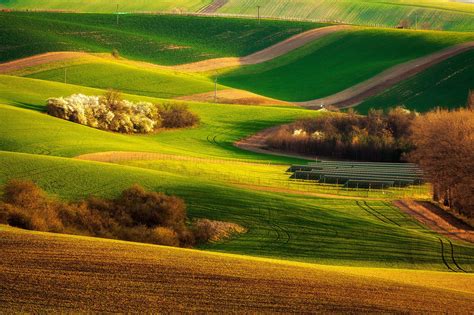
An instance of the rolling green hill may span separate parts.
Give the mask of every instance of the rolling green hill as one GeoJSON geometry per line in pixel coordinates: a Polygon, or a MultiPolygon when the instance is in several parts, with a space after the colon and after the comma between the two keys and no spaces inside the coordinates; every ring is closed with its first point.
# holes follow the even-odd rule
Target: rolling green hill
{"type": "MultiPolygon", "coordinates": [[[[68,199],[77,199],[88,195],[113,196],[132,183],[139,183],[150,189],[178,195],[186,200],[190,216],[194,218],[202,217],[239,223],[249,228],[249,232],[226,242],[207,245],[205,249],[258,256],[341,265],[379,266],[447,270],[440,249],[439,237],[416,224],[388,202],[393,197],[390,192],[376,192],[368,197],[382,197],[381,201],[368,200],[366,205],[362,200],[343,197],[346,193],[336,188],[331,193],[334,198],[319,198],[311,193],[324,193],[319,186],[310,187],[290,182],[285,171],[288,165],[251,164],[258,161],[289,163],[297,161],[286,158],[279,158],[246,152],[232,146],[232,142],[267,127],[285,122],[314,112],[293,108],[201,104],[193,103],[190,108],[201,116],[202,122],[199,127],[183,130],[164,131],[154,135],[142,136],[125,135],[101,131],[51,117],[41,113],[46,97],[75,93],[99,94],[101,90],[17,77],[0,76],[0,104],[1,119],[0,124],[0,183],[10,178],[32,179],[49,192],[68,199]],[[123,161],[120,165],[70,159],[56,156],[72,157],[79,154],[112,150],[119,151],[147,151],[162,154],[151,159],[123,161]],[[370,214],[369,207],[382,213],[398,224],[389,224],[370,214]]],[[[453,240],[457,263],[466,270],[473,270],[474,247],[453,240]]],[[[125,96],[130,99],[149,99],[145,97],[125,96]]],[[[364,192],[353,191],[347,193],[356,195],[364,192]]]]}
{"type": "Polygon", "coordinates": [[[465,106],[469,89],[474,89],[474,52],[472,50],[451,58],[420,73],[414,77],[400,83],[376,96],[370,98],[365,101],[356,107],[357,111],[361,113],[365,113],[371,108],[381,108],[394,107],[398,105],[404,105],[410,109],[415,109],[420,112],[427,111],[436,106],[447,108],[455,108],[465,106]]]}
{"type": "Polygon", "coordinates": [[[375,26],[396,27],[403,19],[412,28],[424,28],[457,31],[474,31],[474,5],[446,0],[387,0],[381,1],[359,0],[235,0],[231,0],[218,12],[251,15],[256,15],[257,5],[261,6],[261,15],[288,18],[299,18],[319,20],[338,21],[344,23],[375,26]]]}
{"type": "Polygon", "coordinates": [[[179,64],[217,57],[243,56],[262,49],[303,31],[322,26],[322,24],[302,22],[272,21],[263,21],[259,25],[257,21],[249,19],[210,18],[185,16],[159,15],[128,15],[122,16],[117,26],[115,16],[110,14],[72,14],[50,13],[0,13],[0,41],[2,45],[0,52],[0,63],[41,53],[55,51],[78,51],[111,53],[113,49],[117,49],[120,55],[132,59],[168,65],[179,64]]]}
{"type": "Polygon", "coordinates": [[[474,35],[466,33],[430,32],[395,30],[367,29],[362,28],[332,34],[281,57],[261,64],[242,67],[225,72],[219,81],[225,85],[247,90],[263,95],[288,101],[306,101],[323,97],[336,93],[368,79],[377,74],[395,65],[438,51],[451,45],[474,39],[474,35]]]}
{"type": "Polygon", "coordinates": [[[130,1],[120,0],[116,1],[102,0],[87,1],[77,0],[48,0],[44,1],[24,0],[0,0],[0,8],[9,8],[17,10],[65,10],[81,12],[98,13],[115,13],[119,4],[119,12],[149,12],[154,11],[193,12],[202,8],[212,2],[212,0],[162,0],[158,1],[152,0],[138,0],[130,1]]]}
{"type": "MultiPolygon", "coordinates": [[[[22,70],[18,74],[32,78],[52,81],[63,82],[66,80],[68,84],[80,85],[104,89],[113,88],[129,94],[141,95],[162,98],[170,98],[212,91],[215,89],[214,82],[210,79],[206,77],[197,75],[182,73],[156,67],[146,66],[140,66],[107,58],[102,58],[91,56],[84,56],[79,58],[60,62],[55,62],[22,70]]],[[[218,85],[218,89],[223,88],[218,85]]]]}
{"type": "MultiPolygon", "coordinates": [[[[228,241],[204,246],[208,250],[282,259],[340,265],[412,268],[446,270],[440,250],[440,242],[437,236],[418,226],[411,219],[389,204],[378,201],[367,201],[368,206],[374,208],[395,220],[401,226],[383,223],[366,212],[364,207],[352,200],[329,199],[260,192],[163,171],[118,165],[80,161],[62,158],[16,153],[0,152],[0,164],[7,173],[2,173],[0,183],[9,178],[32,179],[49,192],[68,199],[80,198],[92,194],[102,196],[112,196],[134,183],[138,182],[148,188],[180,196],[187,201],[189,215],[193,218],[205,217],[212,219],[235,222],[249,228],[248,232],[228,241]]],[[[461,243],[454,242],[457,263],[465,270],[474,270],[472,262],[474,247],[461,243]]],[[[450,252],[446,250],[446,258],[450,252]]]]}
{"type": "MultiPolygon", "coordinates": [[[[66,96],[76,93],[82,93],[90,95],[101,95],[105,91],[67,84],[4,75],[0,75],[0,103],[30,109],[34,109],[39,112],[26,111],[10,106],[2,106],[1,113],[0,129],[10,131],[0,134],[1,150],[35,153],[41,153],[44,148],[49,154],[70,157],[84,153],[113,150],[130,151],[145,151],[202,156],[216,156],[230,158],[259,158],[267,160],[272,158],[236,149],[231,143],[239,139],[271,126],[289,122],[297,118],[315,114],[315,112],[293,107],[269,107],[238,105],[228,105],[189,103],[190,109],[201,117],[201,125],[197,128],[164,132],[147,136],[126,136],[121,134],[105,132],[51,117],[40,112],[45,110],[46,100],[50,97],[66,96]],[[210,136],[218,138],[219,146],[206,140],[210,136]],[[35,127],[34,137],[27,136],[32,132],[32,121],[35,127]]],[[[143,100],[159,103],[165,100],[129,95],[123,97],[130,100],[143,100]]]]}

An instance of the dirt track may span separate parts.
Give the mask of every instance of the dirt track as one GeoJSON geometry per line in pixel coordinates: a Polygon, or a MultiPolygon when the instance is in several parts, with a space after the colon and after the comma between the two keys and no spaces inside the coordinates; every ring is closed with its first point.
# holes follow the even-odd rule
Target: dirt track
{"type": "Polygon", "coordinates": [[[49,53],[41,54],[8,62],[0,64],[0,74],[7,73],[23,69],[53,62],[57,61],[61,61],[65,60],[78,58],[86,56],[89,56],[89,54],[84,52],[51,52],[49,53]]]}
{"type": "Polygon", "coordinates": [[[437,233],[453,239],[474,243],[474,229],[458,219],[427,202],[420,202],[409,200],[399,200],[392,203],[402,211],[408,214],[437,233]]]}
{"type": "Polygon", "coordinates": [[[214,91],[209,92],[190,95],[179,97],[175,99],[182,100],[201,102],[215,102],[221,104],[230,104],[253,105],[270,105],[291,106],[295,106],[294,104],[266,97],[243,90],[235,89],[217,90],[217,100],[215,97],[214,91]]]}
{"type": "Polygon", "coordinates": [[[272,46],[247,56],[238,58],[239,57],[220,58],[205,60],[188,64],[180,65],[172,67],[176,70],[192,72],[202,72],[209,71],[231,67],[256,64],[262,63],[281,56],[301,47],[310,42],[332,33],[352,28],[351,26],[343,25],[338,25],[336,26],[331,26],[314,29],[298,34],[272,46]]]}
{"type": "Polygon", "coordinates": [[[211,3],[200,10],[198,11],[199,13],[208,14],[214,13],[222,7],[229,1],[227,0],[215,0],[211,2],[211,3]]]}
{"type": "Polygon", "coordinates": [[[392,67],[377,75],[367,80],[342,91],[327,97],[309,101],[294,103],[301,106],[311,108],[319,108],[321,104],[326,105],[333,105],[341,108],[355,106],[359,104],[366,99],[379,93],[394,85],[415,75],[449,58],[474,48],[474,41],[465,43],[450,47],[432,54],[392,67]]]}

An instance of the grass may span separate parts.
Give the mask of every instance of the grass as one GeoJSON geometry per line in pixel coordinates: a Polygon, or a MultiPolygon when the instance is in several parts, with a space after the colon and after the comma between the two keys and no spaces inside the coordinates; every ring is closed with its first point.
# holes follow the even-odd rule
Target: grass
{"type": "Polygon", "coordinates": [[[445,0],[389,0],[383,1],[349,0],[336,1],[330,0],[300,0],[296,1],[278,0],[231,0],[218,12],[238,14],[255,15],[257,5],[261,6],[261,12],[263,16],[290,18],[302,18],[306,19],[338,21],[351,24],[375,26],[394,27],[398,25],[401,20],[407,20],[411,28],[417,28],[427,27],[434,29],[457,31],[474,31],[474,9],[471,4],[445,0]]]}
{"type": "Polygon", "coordinates": [[[26,10],[30,9],[41,10],[63,10],[94,13],[115,13],[119,4],[119,12],[126,12],[161,11],[180,11],[191,12],[196,11],[209,4],[212,0],[162,0],[158,1],[150,0],[120,1],[96,0],[92,1],[70,0],[66,1],[60,0],[49,0],[40,2],[32,0],[0,0],[0,8],[4,7],[19,10],[26,10]]]}
{"type": "MultiPolygon", "coordinates": [[[[0,176],[0,184],[11,178],[32,179],[48,192],[67,199],[77,199],[91,194],[99,196],[115,196],[123,189],[137,182],[150,189],[180,196],[186,201],[190,218],[207,218],[238,223],[248,228],[248,232],[226,242],[207,245],[204,249],[215,251],[306,262],[341,265],[446,270],[440,251],[440,243],[436,235],[417,225],[409,218],[385,201],[368,201],[368,205],[390,218],[399,225],[383,223],[352,199],[332,199],[254,191],[224,183],[164,170],[154,170],[142,168],[20,153],[0,152],[0,163],[4,171],[0,176]]],[[[466,271],[473,271],[474,247],[454,241],[456,262],[466,271]]],[[[446,248],[446,258],[450,254],[446,248]]]]}
{"type": "MultiPolygon", "coordinates": [[[[209,250],[328,264],[414,268],[445,269],[441,257],[438,238],[415,225],[385,201],[368,201],[370,205],[391,216],[398,217],[403,226],[389,225],[379,221],[353,199],[319,198],[307,192],[334,193],[309,187],[303,183],[291,183],[284,171],[289,163],[300,162],[293,159],[273,157],[246,152],[233,147],[232,142],[265,127],[281,123],[313,112],[292,108],[202,104],[194,103],[190,107],[201,116],[202,124],[197,128],[164,132],[149,136],[134,136],[109,133],[54,118],[41,113],[44,99],[50,96],[69,94],[73,91],[97,95],[101,90],[17,77],[0,76],[0,95],[5,105],[1,105],[0,162],[1,166],[0,183],[12,178],[32,179],[48,192],[67,199],[83,198],[88,195],[112,196],[134,183],[139,183],[150,189],[180,196],[186,200],[190,216],[235,222],[250,228],[248,233],[230,241],[208,246],[209,250]],[[75,160],[53,156],[71,157],[82,153],[112,151],[149,151],[171,156],[167,161],[123,162],[130,165],[117,165],[75,160]],[[245,158],[247,162],[286,163],[287,166],[246,164],[228,159],[245,158]],[[268,189],[283,189],[281,193],[263,192],[268,189]]],[[[455,242],[458,263],[468,270],[474,268],[469,260],[474,254],[474,248],[455,242]]],[[[380,193],[369,197],[381,197],[380,193]]],[[[357,196],[358,192],[346,193],[357,196]]]]}
{"type": "MultiPolygon", "coordinates": [[[[31,153],[47,153],[53,155],[71,157],[84,153],[116,150],[123,151],[143,151],[196,156],[245,159],[292,163],[295,159],[272,157],[240,150],[233,146],[234,141],[271,126],[289,122],[300,117],[317,114],[313,111],[290,107],[272,107],[210,104],[187,102],[191,110],[201,117],[200,127],[181,130],[171,130],[145,136],[131,136],[101,131],[48,116],[42,113],[45,109],[46,99],[50,97],[66,96],[75,93],[82,93],[90,95],[101,95],[105,91],[96,89],[54,82],[2,75],[0,79],[0,105],[1,116],[0,129],[8,131],[0,134],[0,150],[16,151],[31,153]],[[218,145],[208,139],[215,139],[218,145]],[[33,108],[36,112],[27,110],[33,108]]],[[[141,100],[159,103],[166,100],[124,94],[124,98],[134,101],[141,100]]]]}
{"type": "Polygon", "coordinates": [[[72,309],[81,312],[188,312],[212,312],[218,309],[225,312],[276,312],[280,311],[291,312],[364,312],[376,310],[380,312],[457,312],[461,309],[472,309],[474,301],[470,275],[433,272],[396,270],[396,279],[391,270],[377,269],[366,269],[301,264],[231,255],[206,253],[198,251],[80,237],[26,231],[0,226],[1,266],[2,287],[6,289],[1,297],[2,307],[14,312],[66,312],[72,309]]]}
{"type": "Polygon", "coordinates": [[[330,35],[286,55],[262,64],[247,66],[229,71],[220,78],[220,82],[226,85],[251,91],[263,95],[288,101],[307,101],[327,96],[338,92],[370,78],[386,69],[401,63],[435,52],[451,45],[474,39],[473,34],[458,33],[420,32],[393,30],[367,29],[350,30],[330,35]]]}
{"type": "Polygon", "coordinates": [[[264,20],[259,25],[256,20],[248,19],[216,18],[164,15],[125,15],[120,17],[119,25],[116,24],[116,16],[111,14],[75,14],[18,12],[8,13],[0,13],[0,39],[3,48],[0,52],[0,62],[7,61],[51,51],[80,51],[106,53],[111,53],[113,49],[117,49],[122,57],[166,65],[174,65],[218,57],[243,56],[270,46],[300,32],[323,26],[315,23],[264,20]]]}
{"type": "MultiPolygon", "coordinates": [[[[22,70],[21,75],[32,78],[50,81],[62,82],[66,79],[69,84],[88,86],[101,89],[113,88],[129,94],[141,95],[159,98],[173,98],[181,96],[213,91],[215,87],[214,83],[211,79],[201,76],[176,72],[174,71],[162,69],[156,69],[131,65],[118,61],[92,57],[83,57],[78,60],[70,60],[63,62],[58,62],[22,70]]],[[[217,87],[222,90],[222,85],[217,87]]]]}
{"type": "Polygon", "coordinates": [[[414,109],[420,112],[428,111],[437,106],[445,108],[456,108],[464,106],[466,103],[468,91],[474,88],[474,51],[469,51],[451,58],[420,73],[413,77],[398,84],[374,97],[368,99],[356,107],[357,111],[361,113],[366,113],[371,108],[383,108],[394,107],[401,104],[410,109],[414,109]]]}

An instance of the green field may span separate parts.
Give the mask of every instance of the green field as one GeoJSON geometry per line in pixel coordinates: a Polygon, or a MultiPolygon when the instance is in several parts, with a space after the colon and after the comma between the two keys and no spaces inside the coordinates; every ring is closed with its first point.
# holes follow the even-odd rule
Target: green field
{"type": "MultiPolygon", "coordinates": [[[[65,198],[78,198],[91,194],[102,196],[116,195],[123,189],[137,182],[151,189],[177,195],[186,200],[190,217],[202,217],[235,222],[247,227],[249,232],[226,242],[205,246],[209,250],[283,259],[341,265],[413,268],[444,270],[439,241],[435,235],[416,225],[413,221],[385,202],[368,201],[368,206],[377,209],[401,225],[382,223],[372,216],[360,205],[353,200],[326,199],[250,191],[169,172],[91,162],[76,161],[69,159],[17,153],[1,152],[0,158],[1,167],[9,172],[2,175],[2,181],[11,178],[33,179],[49,192],[65,198]]],[[[454,241],[457,262],[463,269],[474,270],[472,259],[474,248],[454,241]]]]}
{"type": "Polygon", "coordinates": [[[288,101],[306,101],[323,97],[336,93],[370,78],[386,69],[396,65],[440,50],[451,45],[474,39],[474,35],[466,33],[430,32],[386,30],[361,28],[332,34],[281,57],[258,65],[247,66],[229,71],[220,78],[220,82],[226,85],[251,91],[258,94],[288,101]]]}
{"type": "Polygon", "coordinates": [[[0,0],[0,8],[10,8],[18,10],[65,10],[81,12],[98,13],[115,13],[119,4],[119,12],[169,11],[178,12],[182,11],[187,12],[193,12],[202,8],[212,2],[211,0],[162,0],[158,1],[152,0],[140,0],[128,1],[120,0],[116,1],[100,0],[89,1],[73,0],[49,0],[45,1],[23,0],[0,0]]]}
{"type": "MultiPolygon", "coordinates": [[[[170,130],[147,136],[129,136],[101,131],[51,117],[40,112],[45,110],[46,100],[51,97],[66,96],[76,93],[83,93],[89,95],[102,95],[104,91],[85,87],[33,79],[0,75],[0,103],[13,106],[1,106],[1,130],[10,130],[0,134],[2,150],[33,153],[41,153],[43,148],[48,150],[49,154],[70,157],[85,153],[115,150],[124,151],[143,151],[211,157],[272,160],[273,158],[233,148],[233,142],[248,135],[277,124],[286,123],[298,118],[316,114],[315,112],[293,107],[263,107],[259,106],[189,103],[190,109],[201,117],[200,127],[181,130],[170,130]],[[212,137],[220,145],[207,141],[208,137],[212,137]],[[34,137],[27,136],[34,130],[34,137]],[[29,111],[17,107],[36,110],[29,111]]],[[[134,101],[141,100],[160,103],[166,100],[135,96],[125,94],[123,98],[134,101]]],[[[291,161],[291,159],[275,158],[274,161],[291,161]]]]}
{"type": "MultiPolygon", "coordinates": [[[[440,250],[439,237],[416,224],[388,202],[397,195],[378,192],[366,196],[357,191],[339,191],[334,185],[331,190],[291,182],[285,171],[289,164],[301,161],[246,152],[232,146],[232,142],[261,129],[315,113],[310,111],[293,108],[200,104],[192,103],[190,108],[201,116],[202,122],[198,128],[162,132],[147,136],[134,136],[109,133],[50,117],[41,112],[47,97],[76,93],[99,94],[100,90],[20,77],[0,76],[0,113],[0,147],[1,183],[10,178],[32,179],[48,192],[67,199],[77,199],[88,195],[113,196],[133,183],[139,183],[150,189],[180,196],[186,200],[189,214],[193,219],[202,217],[239,223],[249,228],[249,232],[226,242],[208,245],[203,248],[208,250],[273,258],[341,265],[391,267],[446,270],[440,250]],[[119,165],[67,159],[78,154],[111,151],[147,151],[162,154],[162,158],[124,161],[119,165]],[[397,223],[384,223],[369,212],[374,209],[397,223]],[[369,198],[365,204],[363,199],[341,199],[344,195],[369,198]],[[321,193],[325,198],[317,197],[311,193],[321,193]],[[274,189],[287,191],[278,193],[274,189]],[[371,200],[375,197],[384,199],[371,200]]],[[[457,264],[466,270],[473,270],[474,247],[453,241],[457,264]]],[[[152,100],[145,97],[126,96],[126,98],[152,100]]],[[[400,194],[411,194],[410,189],[400,194]]],[[[444,255],[450,255],[446,246],[444,255]]],[[[450,266],[455,267],[454,261],[449,261],[450,266]]],[[[441,237],[447,246],[449,241],[441,237]]]]}
{"type": "Polygon", "coordinates": [[[365,101],[356,107],[357,111],[361,113],[366,113],[371,108],[381,108],[394,107],[398,105],[404,105],[410,109],[415,109],[421,112],[430,110],[437,105],[444,108],[455,108],[465,106],[467,99],[468,91],[474,88],[474,51],[469,51],[451,58],[420,73],[414,77],[400,83],[376,96],[370,98],[365,101]]]}
{"type": "MultiPolygon", "coordinates": [[[[25,76],[31,78],[61,82],[66,82],[70,84],[86,86],[103,89],[113,88],[129,94],[141,95],[162,98],[173,98],[181,96],[213,91],[215,87],[213,80],[204,76],[182,73],[170,70],[135,65],[113,60],[109,60],[102,58],[98,58],[90,56],[59,62],[55,62],[48,64],[24,69],[14,74],[25,76]]],[[[223,89],[219,84],[218,89],[223,89]]]]}
{"type": "Polygon", "coordinates": [[[471,4],[445,0],[386,0],[382,1],[360,0],[298,0],[294,1],[284,0],[230,0],[219,12],[226,13],[252,15],[256,15],[256,6],[261,5],[261,15],[288,18],[299,18],[329,21],[335,21],[352,24],[389,27],[395,27],[403,20],[407,20],[411,28],[422,28],[463,31],[474,31],[474,8],[471,4]]]}
{"type": "Polygon", "coordinates": [[[122,57],[167,65],[179,64],[217,57],[243,56],[262,49],[303,31],[322,26],[323,24],[266,20],[260,23],[251,19],[208,18],[200,17],[164,15],[122,15],[118,26],[116,22],[116,16],[109,14],[71,14],[49,13],[0,13],[0,41],[2,45],[0,52],[0,62],[7,61],[51,51],[78,51],[111,53],[113,49],[117,49],[122,57]]]}

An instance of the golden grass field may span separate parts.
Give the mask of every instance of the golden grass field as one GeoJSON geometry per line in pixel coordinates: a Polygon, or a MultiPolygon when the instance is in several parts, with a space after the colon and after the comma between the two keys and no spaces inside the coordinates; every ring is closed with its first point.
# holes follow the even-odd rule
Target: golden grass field
{"type": "Polygon", "coordinates": [[[218,309],[222,312],[316,312],[320,311],[345,312],[441,312],[470,313],[474,308],[474,275],[437,272],[325,266],[246,257],[85,237],[27,231],[0,225],[0,304],[3,310],[14,312],[32,312],[43,311],[139,312],[150,311],[173,312],[189,311],[210,312],[218,309]]]}

